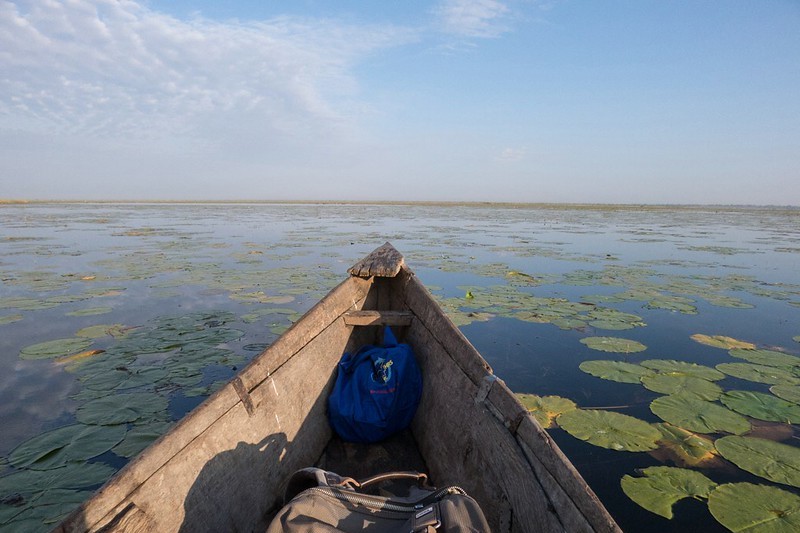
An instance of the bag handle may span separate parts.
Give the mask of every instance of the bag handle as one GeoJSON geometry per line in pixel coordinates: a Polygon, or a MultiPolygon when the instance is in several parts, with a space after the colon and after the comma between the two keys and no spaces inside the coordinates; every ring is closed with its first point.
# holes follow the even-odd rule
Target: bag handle
{"type": "Polygon", "coordinates": [[[393,471],[375,475],[359,481],[357,487],[363,489],[370,485],[390,480],[395,480],[400,479],[416,481],[421,487],[427,485],[428,479],[427,474],[414,471],[393,471]]]}

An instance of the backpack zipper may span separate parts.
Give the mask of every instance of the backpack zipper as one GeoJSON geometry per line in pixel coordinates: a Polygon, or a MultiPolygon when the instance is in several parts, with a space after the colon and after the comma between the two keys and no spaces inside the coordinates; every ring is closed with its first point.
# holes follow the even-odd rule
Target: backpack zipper
{"type": "Polygon", "coordinates": [[[466,495],[467,493],[459,487],[455,486],[451,486],[439,490],[417,502],[411,503],[406,503],[390,502],[387,498],[383,497],[360,494],[343,489],[339,489],[332,487],[314,487],[308,490],[335,498],[339,500],[364,506],[377,511],[384,510],[396,512],[411,512],[421,508],[428,504],[439,500],[443,497],[450,494],[455,494],[466,495]]]}

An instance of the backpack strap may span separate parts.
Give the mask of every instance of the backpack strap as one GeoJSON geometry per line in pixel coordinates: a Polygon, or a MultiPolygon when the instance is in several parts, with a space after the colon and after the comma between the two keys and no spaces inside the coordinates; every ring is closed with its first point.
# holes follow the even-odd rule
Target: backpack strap
{"type": "Polygon", "coordinates": [[[287,503],[300,493],[309,488],[318,487],[338,487],[353,490],[360,485],[357,481],[352,478],[339,476],[338,474],[318,468],[312,467],[308,467],[297,471],[290,477],[284,494],[284,502],[287,503]]]}

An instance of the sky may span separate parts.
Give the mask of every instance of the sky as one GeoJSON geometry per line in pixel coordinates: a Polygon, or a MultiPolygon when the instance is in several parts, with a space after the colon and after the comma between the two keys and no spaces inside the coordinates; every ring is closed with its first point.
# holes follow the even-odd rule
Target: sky
{"type": "Polygon", "coordinates": [[[800,3],[796,0],[607,0],[405,0],[401,2],[306,0],[138,0],[0,1],[0,199],[115,200],[336,200],[800,205],[800,3]]]}

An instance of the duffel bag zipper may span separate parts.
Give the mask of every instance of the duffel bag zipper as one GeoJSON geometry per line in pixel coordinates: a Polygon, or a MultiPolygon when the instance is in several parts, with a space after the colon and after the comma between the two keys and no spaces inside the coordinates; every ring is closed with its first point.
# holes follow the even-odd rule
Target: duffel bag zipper
{"type": "Polygon", "coordinates": [[[384,510],[396,512],[411,512],[439,500],[449,494],[453,494],[468,495],[461,487],[451,486],[439,490],[417,502],[404,504],[402,503],[389,503],[388,498],[361,494],[347,490],[333,488],[331,487],[314,487],[308,490],[336,498],[336,499],[364,506],[374,510],[384,510]]]}

